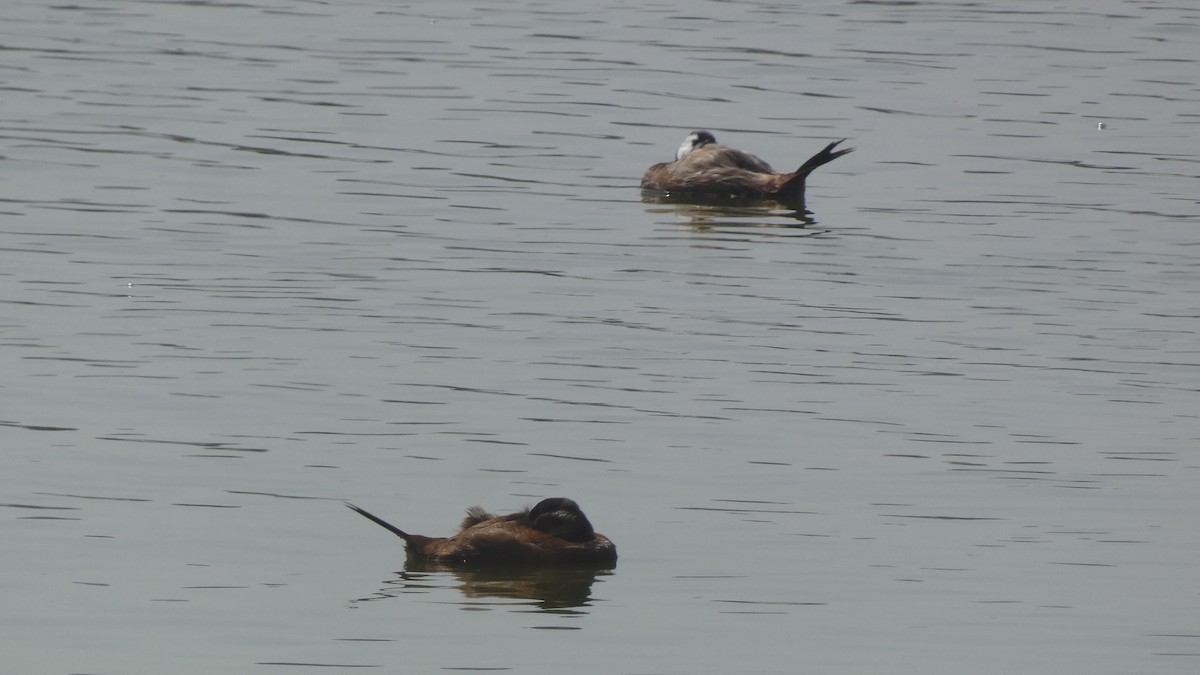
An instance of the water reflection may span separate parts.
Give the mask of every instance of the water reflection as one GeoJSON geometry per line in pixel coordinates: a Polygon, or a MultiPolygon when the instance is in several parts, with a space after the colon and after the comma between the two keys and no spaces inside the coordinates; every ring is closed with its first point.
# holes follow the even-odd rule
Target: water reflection
{"type": "Polygon", "coordinates": [[[435,589],[456,589],[467,599],[531,600],[539,610],[557,610],[589,606],[592,599],[592,587],[599,577],[612,576],[612,567],[596,567],[552,568],[540,567],[468,568],[442,563],[409,561],[394,579],[384,581],[385,587],[370,596],[354,600],[352,604],[391,598],[414,593],[428,593],[435,589]]]}
{"type": "Polygon", "coordinates": [[[772,200],[748,199],[678,197],[654,191],[642,191],[642,201],[650,205],[645,208],[647,213],[657,215],[673,215],[681,223],[700,230],[708,230],[725,227],[746,228],[788,228],[799,229],[808,228],[816,224],[813,213],[802,206],[789,206],[772,200]]]}

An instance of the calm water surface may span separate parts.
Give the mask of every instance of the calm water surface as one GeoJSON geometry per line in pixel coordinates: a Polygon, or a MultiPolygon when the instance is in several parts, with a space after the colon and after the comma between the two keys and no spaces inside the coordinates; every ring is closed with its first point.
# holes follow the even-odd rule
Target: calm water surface
{"type": "Polygon", "coordinates": [[[1176,1],[1087,2],[623,3],[318,2],[6,4],[1,11],[0,352],[3,368],[4,655],[13,673],[513,672],[718,673],[1194,673],[1199,665],[1200,382],[1199,9],[1176,1]],[[340,506],[348,498],[418,533],[448,534],[471,503],[504,512],[556,494],[575,497],[622,552],[612,573],[503,575],[404,569],[401,542],[340,506]],[[636,181],[696,127],[787,169],[838,137],[859,148],[809,179],[809,214],[641,203],[636,181]]]}

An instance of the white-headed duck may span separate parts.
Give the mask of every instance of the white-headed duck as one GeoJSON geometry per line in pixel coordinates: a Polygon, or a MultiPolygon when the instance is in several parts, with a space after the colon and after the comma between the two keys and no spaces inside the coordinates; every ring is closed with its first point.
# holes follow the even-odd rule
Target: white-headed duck
{"type": "Polygon", "coordinates": [[[576,502],[567,498],[547,498],[532,507],[513,514],[496,516],[477,506],[469,508],[458,533],[449,537],[439,538],[410,534],[358,507],[348,503],[348,507],[404,539],[409,559],[414,561],[454,563],[473,565],[614,565],[617,558],[616,547],[610,539],[596,532],[576,502]]]}
{"type": "Polygon", "coordinates": [[[763,160],[751,154],[718,144],[710,131],[698,130],[691,133],[678,148],[675,161],[655,164],[646,171],[641,182],[641,189],[686,202],[691,197],[709,201],[715,199],[744,200],[771,200],[790,205],[802,205],[804,200],[805,180],[813,170],[853,150],[853,148],[833,149],[845,140],[831,142],[822,150],[810,158],[792,173],[777,173],[763,160]]]}

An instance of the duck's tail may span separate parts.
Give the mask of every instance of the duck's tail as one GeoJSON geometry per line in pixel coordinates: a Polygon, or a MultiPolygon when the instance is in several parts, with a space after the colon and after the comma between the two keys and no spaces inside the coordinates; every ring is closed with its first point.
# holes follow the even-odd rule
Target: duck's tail
{"type": "Polygon", "coordinates": [[[808,175],[821,166],[828,163],[841,156],[852,152],[854,148],[846,148],[834,151],[835,147],[847,139],[842,139],[830,143],[823,149],[811,157],[798,168],[780,187],[775,198],[784,203],[802,203],[804,198],[806,179],[808,175]]]}
{"type": "Polygon", "coordinates": [[[414,536],[407,533],[395,526],[363,509],[346,501],[346,506],[363,516],[381,526],[389,531],[405,540],[406,543],[412,541],[414,536]]]}

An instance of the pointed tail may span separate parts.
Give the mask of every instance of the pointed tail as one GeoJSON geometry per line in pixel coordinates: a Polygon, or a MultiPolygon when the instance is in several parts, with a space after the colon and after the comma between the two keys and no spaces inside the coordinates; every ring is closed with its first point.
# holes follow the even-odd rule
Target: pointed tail
{"type": "Polygon", "coordinates": [[[842,139],[830,143],[823,149],[804,162],[780,188],[776,196],[779,201],[787,203],[802,203],[804,199],[805,185],[806,178],[811,172],[841,156],[852,152],[854,148],[846,148],[834,151],[834,148],[846,139],[842,139]]]}
{"type": "Polygon", "coordinates": [[[363,516],[388,530],[408,542],[412,539],[413,535],[407,533],[384,520],[374,515],[367,511],[346,501],[346,506],[363,516]]]}

